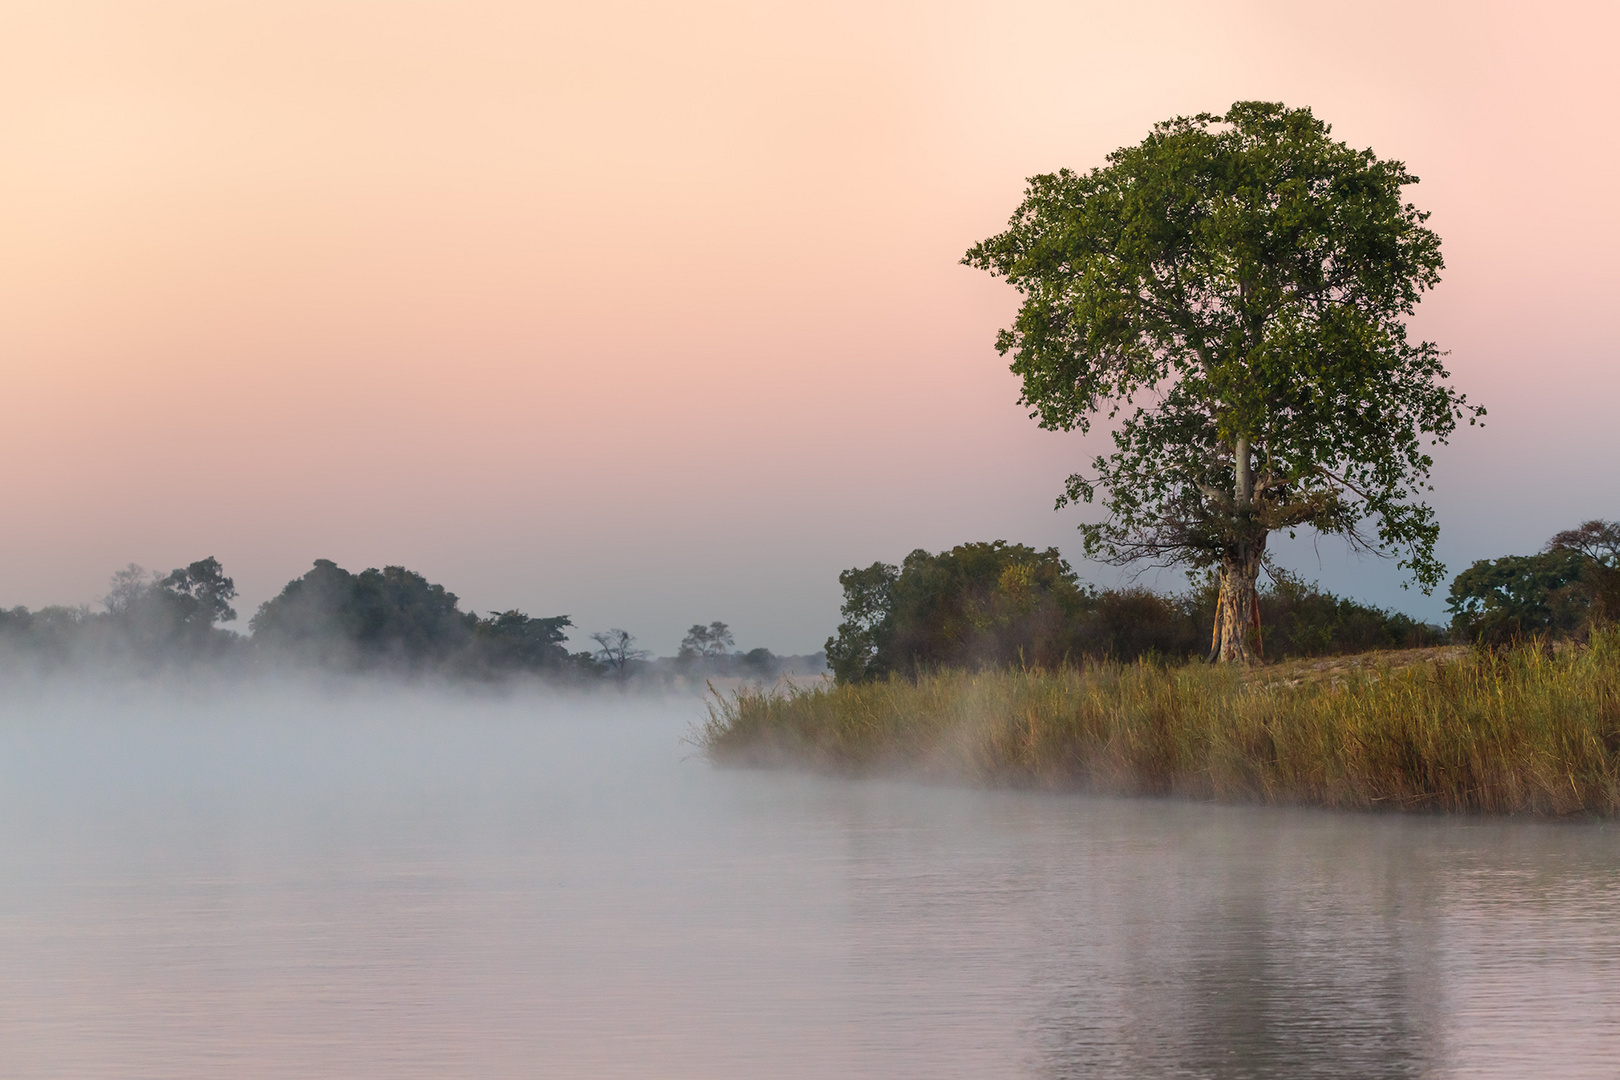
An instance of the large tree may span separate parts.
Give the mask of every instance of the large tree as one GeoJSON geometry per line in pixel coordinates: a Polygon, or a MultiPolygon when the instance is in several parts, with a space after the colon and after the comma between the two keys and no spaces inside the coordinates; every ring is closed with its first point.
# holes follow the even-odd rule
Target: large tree
{"type": "Polygon", "coordinates": [[[1439,527],[1424,500],[1432,462],[1427,449],[1484,412],[1451,389],[1435,343],[1409,341],[1405,321],[1443,268],[1439,239],[1401,190],[1418,181],[1403,165],[1336,141],[1310,110],[1240,101],[1223,116],[1204,114],[1159,123],[1142,143],[1113,152],[1103,167],[1034,177],[1007,230],[971,248],[963,261],[1007,280],[1025,297],[1013,325],[998,334],[997,347],[1023,381],[1021,400],[1045,429],[1087,431],[1098,416],[1112,422],[1114,451],[1096,458],[1090,475],[1071,476],[1059,506],[1101,494],[1107,518],[1082,527],[1087,555],[1120,563],[1144,561],[1218,569],[1221,585],[1211,657],[1248,662],[1257,619],[1256,582],[1270,533],[1306,527],[1345,537],[1357,548],[1390,554],[1428,592],[1445,572],[1433,553],[1439,527]]]}

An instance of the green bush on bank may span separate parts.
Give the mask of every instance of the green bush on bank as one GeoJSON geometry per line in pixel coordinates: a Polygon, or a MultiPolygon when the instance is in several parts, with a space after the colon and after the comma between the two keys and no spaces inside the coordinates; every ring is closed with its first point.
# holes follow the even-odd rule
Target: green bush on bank
{"type": "Polygon", "coordinates": [[[951,670],[812,688],[742,689],[714,700],[700,738],[709,756],[722,763],[799,764],[858,773],[888,769],[974,782],[1282,804],[1559,815],[1620,813],[1620,632],[1596,631],[1586,647],[1552,653],[1532,645],[1499,653],[1479,652],[1316,682],[1289,678],[1285,668],[1244,672],[1212,666],[1103,663],[1076,669],[951,670]]]}
{"type": "Polygon", "coordinates": [[[1452,614],[1452,633],[1455,640],[1495,647],[1528,637],[1578,637],[1591,626],[1612,623],[1620,616],[1620,523],[1597,518],[1553,535],[1538,554],[1477,561],[1454,578],[1448,594],[1448,609],[1452,614]]]}

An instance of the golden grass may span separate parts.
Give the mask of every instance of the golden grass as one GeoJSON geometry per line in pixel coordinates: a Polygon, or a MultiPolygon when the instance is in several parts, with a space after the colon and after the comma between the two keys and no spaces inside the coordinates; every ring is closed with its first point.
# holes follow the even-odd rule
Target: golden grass
{"type": "Polygon", "coordinates": [[[1270,803],[1555,815],[1620,813],[1620,631],[1596,634],[1588,647],[1549,654],[1530,646],[1500,655],[1438,650],[1423,656],[1338,665],[1328,678],[1311,678],[1308,665],[1235,671],[1207,666],[1094,665],[1083,670],[943,672],[920,679],[810,688],[740,689],[714,696],[700,742],[715,761],[748,764],[800,764],[846,771],[899,770],[978,782],[1270,803]]]}

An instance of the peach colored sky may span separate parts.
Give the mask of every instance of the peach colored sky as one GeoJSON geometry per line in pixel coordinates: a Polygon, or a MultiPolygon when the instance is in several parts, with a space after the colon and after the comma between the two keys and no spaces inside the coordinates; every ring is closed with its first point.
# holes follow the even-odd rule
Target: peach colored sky
{"type": "MultiPolygon", "coordinates": [[[[111,570],[131,560],[162,570],[213,553],[237,577],[245,616],[318,555],[353,568],[402,562],[449,586],[471,606],[572,614],[584,630],[622,625],[667,652],[691,621],[728,620],[742,644],[811,651],[835,625],[840,568],[997,536],[1076,551],[1073,516],[1050,510],[1063,476],[1095,452],[1082,439],[1036,431],[990,342],[1015,305],[1011,290],[955,263],[965,248],[1002,225],[1032,172],[1093,165],[1160,119],[1256,97],[1312,106],[1346,141],[1410,163],[1450,264],[1418,327],[1449,349],[1458,385],[1490,408],[1490,427],[1458,437],[1436,471],[1444,557],[1452,564],[1536,547],[1552,532],[1593,516],[1620,517],[1616,292],[1616,8],[1596,4],[1367,3],[1348,9],[1283,3],[535,3],[326,0],[254,4],[2,0],[0,15],[0,353],[6,391],[0,487],[6,518],[0,604],[94,601],[111,570]]],[[[1440,601],[1400,592],[1395,568],[1299,543],[1285,560],[1336,589],[1438,618],[1440,601]]]]}

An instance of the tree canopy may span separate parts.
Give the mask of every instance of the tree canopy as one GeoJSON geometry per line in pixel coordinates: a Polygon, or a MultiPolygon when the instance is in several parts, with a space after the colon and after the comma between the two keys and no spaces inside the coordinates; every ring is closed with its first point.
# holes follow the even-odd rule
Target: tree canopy
{"type": "Polygon", "coordinates": [[[921,669],[945,666],[1002,665],[1019,661],[1050,666],[1063,662],[1070,643],[1064,631],[1084,604],[1077,578],[1056,549],[1040,550],[999,540],[988,543],[965,543],[935,556],[920,548],[907,556],[901,567],[878,563],[866,569],[852,569],[839,576],[845,591],[844,622],[826,646],[829,665],[839,681],[858,681],[895,671],[912,677],[921,669]]]}
{"type": "Polygon", "coordinates": [[[1425,592],[1439,583],[1445,570],[1433,553],[1439,527],[1424,500],[1432,462],[1428,449],[1485,413],[1449,387],[1437,345],[1409,339],[1405,322],[1443,269],[1439,239],[1401,192],[1418,180],[1403,165],[1336,141],[1309,109],[1240,101],[1223,115],[1201,114],[1159,123],[1142,143],[1112,152],[1103,167],[1035,176],[1005,231],[970,248],[963,261],[1010,282],[1024,296],[1018,315],[995,343],[1022,380],[1021,401],[1045,429],[1087,431],[1098,418],[1111,422],[1114,449],[1071,478],[1058,505],[1102,497],[1106,519],[1081,526],[1087,555],[1122,563],[1140,560],[1219,568],[1221,589],[1214,656],[1245,661],[1258,572],[1270,532],[1305,527],[1343,536],[1358,548],[1391,554],[1425,592]]]}
{"type": "Polygon", "coordinates": [[[1054,547],[1043,550],[1000,542],[962,544],[937,556],[915,551],[904,562],[893,593],[891,647],[897,659],[908,667],[924,664],[959,666],[973,663],[1010,664],[1022,659],[1025,663],[1053,665],[1064,660],[1061,627],[1081,608],[1082,596],[1076,575],[1054,547]]]}
{"type": "Polygon", "coordinates": [[[233,579],[225,575],[217,558],[210,556],[173,571],[156,583],[159,588],[177,597],[184,597],[189,603],[180,605],[185,611],[185,619],[208,627],[217,622],[234,621],[238,615],[228,602],[237,596],[233,579]]]}
{"type": "Polygon", "coordinates": [[[677,658],[683,661],[691,661],[699,658],[713,659],[725,656],[736,641],[728,625],[721,621],[714,621],[707,625],[697,623],[690,627],[679,646],[677,658]]]}
{"type": "Polygon", "coordinates": [[[1596,518],[1552,537],[1540,553],[1477,561],[1453,579],[1447,599],[1455,638],[1498,646],[1522,638],[1565,635],[1582,631],[1595,622],[1612,622],[1620,613],[1620,524],[1596,518]]]}
{"type": "Polygon", "coordinates": [[[305,575],[288,583],[279,595],[264,603],[250,622],[255,647],[333,666],[390,666],[482,672],[509,670],[554,670],[565,664],[586,662],[569,655],[564,644],[571,621],[567,616],[536,618],[514,609],[484,617],[460,610],[458,597],[420,574],[395,565],[354,574],[322,558],[305,575]]]}

